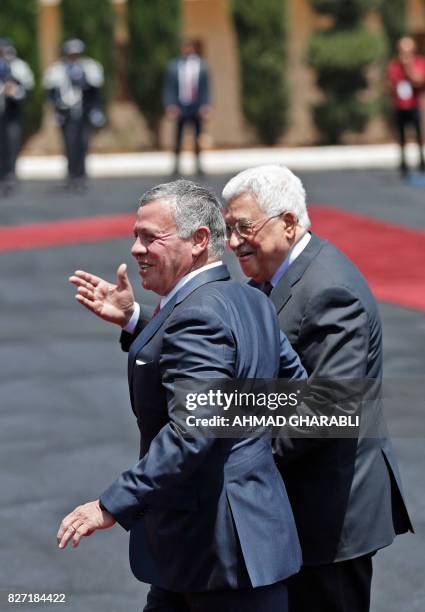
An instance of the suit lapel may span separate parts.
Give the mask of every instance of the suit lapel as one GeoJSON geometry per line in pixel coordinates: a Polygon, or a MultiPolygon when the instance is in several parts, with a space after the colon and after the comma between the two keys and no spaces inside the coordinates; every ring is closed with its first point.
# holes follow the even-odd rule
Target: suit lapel
{"type": "Polygon", "coordinates": [[[136,356],[144,345],[149,341],[172,311],[176,301],[177,296],[173,296],[167,304],[160,310],[156,316],[152,318],[142,331],[136,338],[131,345],[128,358],[129,368],[133,366],[136,356]]]}
{"type": "Polygon", "coordinates": [[[220,280],[230,280],[230,275],[226,265],[220,265],[198,274],[192,280],[188,282],[178,291],[177,296],[176,305],[183,301],[185,299],[196,289],[204,284],[220,280]]]}
{"type": "Polygon", "coordinates": [[[207,270],[198,274],[181,288],[146,326],[133,342],[130,348],[128,358],[128,371],[130,386],[132,382],[132,375],[137,354],[158,330],[171,313],[175,306],[181,302],[187,297],[196,289],[201,286],[208,283],[219,280],[226,280],[231,279],[227,268],[224,264],[207,270]]]}
{"type": "Polygon", "coordinates": [[[323,246],[325,242],[312,233],[309,243],[302,252],[288,268],[281,279],[271,292],[270,297],[276,308],[277,312],[281,311],[292,295],[292,288],[301,278],[311,263],[323,246]]]}

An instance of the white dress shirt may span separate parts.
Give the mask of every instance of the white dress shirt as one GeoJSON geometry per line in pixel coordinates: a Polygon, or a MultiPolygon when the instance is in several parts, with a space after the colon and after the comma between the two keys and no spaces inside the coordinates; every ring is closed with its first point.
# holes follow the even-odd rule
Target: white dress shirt
{"type": "Polygon", "coordinates": [[[281,279],[288,268],[302,252],[304,250],[311,239],[311,234],[307,232],[289,251],[287,256],[278,268],[270,280],[273,287],[274,288],[278,283],[281,279]]]}

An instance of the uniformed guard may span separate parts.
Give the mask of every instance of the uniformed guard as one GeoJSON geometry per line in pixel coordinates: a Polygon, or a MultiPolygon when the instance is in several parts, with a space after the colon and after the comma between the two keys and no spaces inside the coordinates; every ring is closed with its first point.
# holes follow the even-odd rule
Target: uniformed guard
{"type": "Polygon", "coordinates": [[[85,188],[86,174],[85,160],[89,145],[89,140],[94,128],[102,127],[105,122],[105,117],[101,107],[100,93],[104,82],[103,68],[98,62],[88,57],[83,56],[85,49],[84,43],[78,39],[70,39],[64,43],[62,50],[62,58],[48,68],[44,76],[43,83],[49,99],[55,108],[56,118],[63,135],[65,152],[68,164],[68,187],[79,192],[85,188]]]}
{"type": "Polygon", "coordinates": [[[16,182],[15,165],[21,147],[22,137],[22,104],[27,96],[28,91],[34,87],[34,79],[33,74],[28,64],[18,57],[15,49],[10,39],[0,38],[0,191],[5,195],[9,194],[15,186],[16,182]]]}

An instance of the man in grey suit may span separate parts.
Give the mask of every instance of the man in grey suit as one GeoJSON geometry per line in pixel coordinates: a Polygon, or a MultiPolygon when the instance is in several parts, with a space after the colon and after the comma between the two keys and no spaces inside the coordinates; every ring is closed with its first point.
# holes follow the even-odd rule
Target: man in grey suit
{"type": "Polygon", "coordinates": [[[175,164],[173,173],[177,174],[179,170],[179,159],[184,129],[188,126],[193,126],[194,136],[197,174],[203,174],[200,162],[200,137],[202,129],[202,122],[209,117],[210,109],[209,77],[207,64],[200,56],[198,50],[199,42],[188,39],[182,42],[180,57],[173,60],[168,64],[164,82],[163,103],[168,116],[176,121],[175,148],[175,164]]]}
{"type": "MultiPolygon", "coordinates": [[[[207,379],[275,378],[279,372],[288,379],[300,379],[306,376],[298,357],[280,332],[276,314],[270,301],[258,290],[232,281],[221,259],[224,247],[225,227],[217,198],[205,188],[182,180],[153,188],[141,197],[134,230],[135,241],[131,251],[138,264],[143,287],[162,296],[157,313],[133,340],[129,351],[128,370],[131,405],[137,419],[141,439],[139,461],[121,475],[97,500],[78,507],[62,521],[58,534],[59,547],[64,548],[71,540],[76,547],[82,537],[117,523],[130,532],[130,564],[137,579],[153,584],[145,610],[213,612],[284,612],[287,608],[285,579],[299,571],[301,556],[295,525],[283,483],[274,464],[270,441],[264,438],[218,439],[182,429],[176,381],[190,381],[204,386],[207,379]]],[[[104,291],[114,293],[101,279],[80,271],[71,279],[78,287],[78,300],[91,311],[124,327],[131,321],[134,308],[130,300],[119,310],[106,299],[104,291]]]]}
{"type": "MultiPolygon", "coordinates": [[[[311,379],[380,379],[382,375],[382,351],[381,324],[376,303],[362,274],[335,246],[311,233],[303,186],[300,180],[285,167],[269,165],[245,170],[229,181],[223,191],[228,241],[245,274],[270,297],[277,310],[280,326],[297,352],[311,379]]],[[[379,549],[390,544],[396,535],[412,529],[404,502],[398,468],[390,440],[386,437],[360,437],[356,439],[281,439],[276,441],[275,450],[277,463],[284,478],[295,517],[303,554],[303,569],[288,582],[289,612],[365,612],[369,609],[373,554],[379,549]]]]}

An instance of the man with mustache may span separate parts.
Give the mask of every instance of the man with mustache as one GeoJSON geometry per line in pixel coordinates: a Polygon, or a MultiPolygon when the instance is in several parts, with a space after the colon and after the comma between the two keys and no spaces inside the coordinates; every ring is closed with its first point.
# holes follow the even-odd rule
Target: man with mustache
{"type": "MultiPolygon", "coordinates": [[[[270,440],[263,437],[217,438],[183,428],[178,393],[178,383],[197,383],[203,388],[207,379],[274,379],[279,372],[291,380],[305,378],[305,370],[280,330],[272,303],[257,290],[230,280],[226,266],[220,261],[224,249],[225,225],[217,198],[205,188],[184,179],[153,188],[141,197],[135,225],[132,253],[138,264],[143,287],[162,296],[156,313],[131,343],[128,366],[130,397],[141,435],[140,460],[122,475],[95,501],[80,506],[63,519],[57,536],[60,549],[72,542],[76,547],[82,538],[118,523],[130,532],[130,563],[136,578],[152,585],[145,611],[204,612],[281,612],[287,610],[286,578],[298,571],[302,560],[295,525],[283,483],[274,464],[270,440]]],[[[122,326],[131,319],[133,297],[124,270],[120,270],[121,286],[114,287],[80,270],[70,281],[78,286],[77,299],[91,311],[122,326]]]]}
{"type": "MultiPolygon", "coordinates": [[[[380,379],[382,375],[382,353],[381,324],[376,303],[364,278],[352,262],[330,243],[311,233],[305,192],[301,182],[287,167],[272,165],[245,170],[229,181],[223,191],[228,244],[237,257],[244,273],[260,288],[269,295],[277,310],[280,325],[298,354],[312,382],[316,379],[380,379]]],[[[404,502],[396,459],[389,438],[359,437],[359,439],[277,439],[275,448],[277,463],[285,481],[296,521],[303,553],[303,568],[288,583],[290,612],[365,612],[369,610],[373,555],[379,549],[390,544],[396,535],[412,529],[404,502]]]]}

